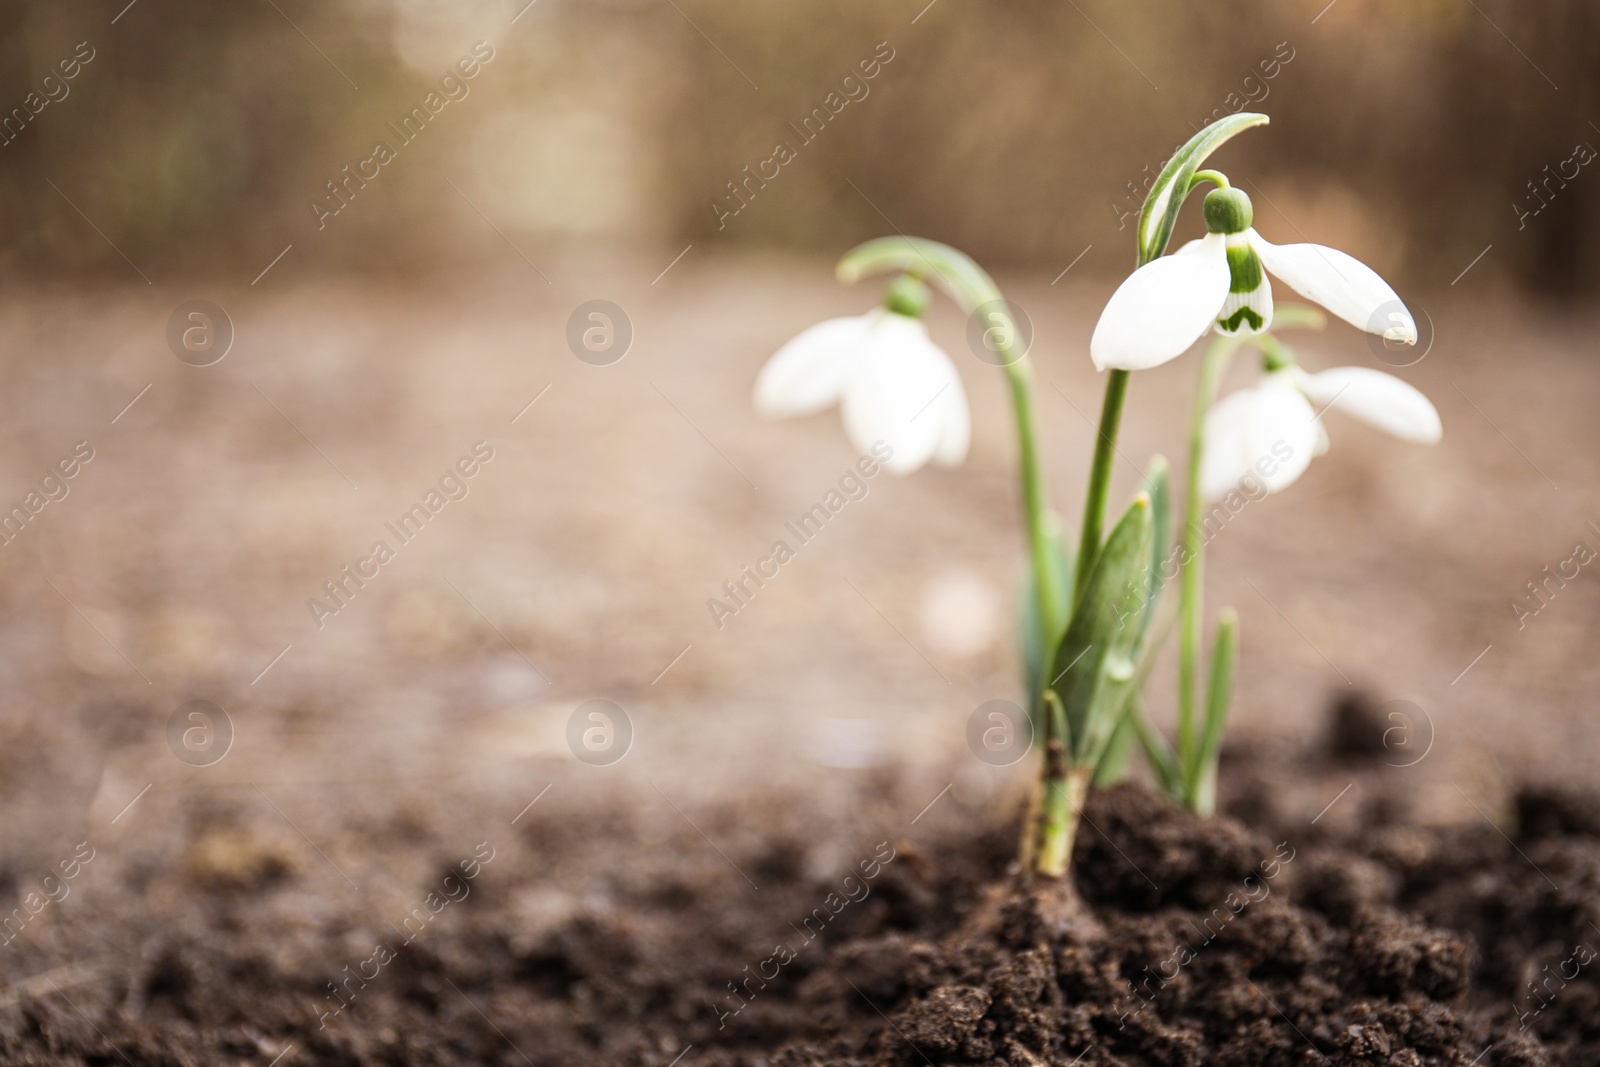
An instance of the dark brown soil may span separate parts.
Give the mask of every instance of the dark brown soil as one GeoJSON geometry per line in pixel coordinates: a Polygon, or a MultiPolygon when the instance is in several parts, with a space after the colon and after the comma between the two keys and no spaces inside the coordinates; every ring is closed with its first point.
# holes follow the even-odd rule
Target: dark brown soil
{"type": "MultiPolygon", "coordinates": [[[[1544,790],[1521,793],[1508,837],[1487,820],[1432,828],[1404,821],[1405,772],[1383,768],[1348,709],[1331,735],[1363,798],[1353,821],[1293,816],[1297,771],[1337,753],[1232,752],[1230,816],[1202,823],[1138,784],[1095,795],[1078,842],[1074,878],[1090,918],[1063,927],[1036,895],[1008,891],[1014,830],[999,812],[950,819],[944,832],[896,837],[872,811],[818,839],[813,814],[792,798],[733,801],[679,836],[646,833],[627,805],[586,815],[536,808],[508,840],[463,845],[415,811],[365,828],[378,848],[433,856],[408,913],[311,893],[295,852],[217,801],[193,813],[182,865],[84,866],[78,877],[116,878],[118,893],[62,902],[1,951],[0,1060],[8,1064],[416,1064],[865,1065],[1222,1064],[1592,1065],[1600,1060],[1600,964],[1600,802],[1544,790]],[[705,840],[740,841],[720,857],[705,840]]],[[[27,873],[8,863],[4,876],[22,897],[27,873]]],[[[896,796],[887,776],[863,792],[896,796]]]]}

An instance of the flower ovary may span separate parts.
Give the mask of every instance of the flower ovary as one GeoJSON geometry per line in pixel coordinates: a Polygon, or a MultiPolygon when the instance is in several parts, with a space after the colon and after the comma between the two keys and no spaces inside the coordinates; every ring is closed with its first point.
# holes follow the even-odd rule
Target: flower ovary
{"type": "Polygon", "coordinates": [[[922,318],[931,304],[932,294],[928,286],[918,279],[908,274],[901,274],[894,278],[887,288],[884,300],[885,307],[891,312],[913,318],[922,318]]]}
{"type": "Polygon", "coordinates": [[[1222,188],[1213,190],[1207,194],[1203,202],[1205,218],[1209,232],[1228,235],[1242,233],[1251,227],[1253,220],[1253,207],[1247,194],[1236,188],[1222,188]]]}

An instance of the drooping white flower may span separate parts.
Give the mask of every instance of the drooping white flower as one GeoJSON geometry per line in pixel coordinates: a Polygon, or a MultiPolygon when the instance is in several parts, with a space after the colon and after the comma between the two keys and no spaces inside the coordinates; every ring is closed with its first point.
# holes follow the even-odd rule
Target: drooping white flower
{"type": "Polygon", "coordinates": [[[892,473],[907,475],[931,461],[940,466],[957,466],[965,459],[970,441],[970,413],[960,378],[950,357],[929,338],[923,319],[881,307],[864,315],[829,320],[808,328],[784,345],[761,370],[754,388],[755,407],[765,417],[780,418],[810,414],[839,402],[846,435],[862,454],[870,453],[877,442],[891,446],[893,454],[882,465],[892,473]]]}
{"type": "Polygon", "coordinates": [[[1217,499],[1242,485],[1260,484],[1268,492],[1280,491],[1294,482],[1329,445],[1320,416],[1333,409],[1343,412],[1410,443],[1435,444],[1442,438],[1442,425],[1436,409],[1420,391],[1394,376],[1363,367],[1339,367],[1313,374],[1292,365],[1268,372],[1255,386],[1231,394],[1211,406],[1205,420],[1200,488],[1205,500],[1217,499]],[[1324,405],[1321,415],[1313,407],[1313,402],[1324,405]]]}
{"type": "Polygon", "coordinates": [[[1369,267],[1345,253],[1318,244],[1273,245],[1252,228],[1253,212],[1248,196],[1236,188],[1213,189],[1204,200],[1208,235],[1138,269],[1124,281],[1103,310],[1091,340],[1091,355],[1098,369],[1144,370],[1165,363],[1189,348],[1209,327],[1225,334],[1257,334],[1269,328],[1274,310],[1268,272],[1276,275],[1292,288],[1358,328],[1410,345],[1418,339],[1414,319],[1391,287],[1369,267]]]}

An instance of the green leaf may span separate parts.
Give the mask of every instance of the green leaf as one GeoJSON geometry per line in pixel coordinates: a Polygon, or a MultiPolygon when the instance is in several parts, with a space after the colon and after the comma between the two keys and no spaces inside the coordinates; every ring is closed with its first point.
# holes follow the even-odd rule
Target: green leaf
{"type": "Polygon", "coordinates": [[[1220,614],[1218,631],[1215,639],[1203,729],[1195,765],[1188,769],[1189,786],[1196,810],[1208,815],[1215,807],[1216,767],[1229,714],[1238,657],[1238,622],[1236,613],[1230,608],[1220,614]]]}
{"type": "MultiPolygon", "coordinates": [[[[1031,556],[1024,569],[1024,588],[1020,603],[1020,614],[1025,692],[1029,695],[1031,713],[1034,717],[1035,737],[1042,737],[1042,721],[1039,717],[1046,682],[1042,676],[1049,653],[1061,635],[1045,633],[1031,556]]],[[[1050,538],[1051,547],[1060,558],[1059,574],[1061,578],[1060,594],[1062,603],[1070,602],[1073,577],[1073,564],[1062,537],[1053,534],[1050,538]]]]}
{"type": "Polygon", "coordinates": [[[1104,753],[1097,763],[1092,783],[1097,788],[1104,788],[1121,782],[1127,777],[1136,735],[1136,727],[1133,721],[1133,707],[1137,697],[1130,697],[1125,710],[1113,731],[1104,753]]]}
{"type": "Polygon", "coordinates": [[[1176,754],[1169,742],[1146,718],[1136,693],[1130,700],[1126,718],[1136,732],[1152,769],[1161,787],[1175,800],[1181,803],[1186,799],[1183,774],[1179,766],[1176,754]]]}
{"type": "Polygon", "coordinates": [[[1246,129],[1270,122],[1267,115],[1256,113],[1238,113],[1221,119],[1202,129],[1171,157],[1150,189],[1138,224],[1139,266],[1150,262],[1165,253],[1194,174],[1209,155],[1234,136],[1246,129]]]}
{"type": "Polygon", "coordinates": [[[1169,466],[1164,457],[1158,454],[1152,458],[1141,488],[1151,499],[1152,537],[1146,603],[1138,636],[1137,647],[1142,658],[1148,629],[1156,614],[1156,608],[1165,584],[1163,572],[1170,558],[1173,546],[1172,518],[1174,514],[1169,466]]]}
{"type": "MultiPolygon", "coordinates": [[[[1071,750],[1071,733],[1060,699],[1054,690],[1046,689],[1042,697],[1044,713],[1050,719],[1048,735],[1060,739],[1066,752],[1071,750]]],[[[1050,758],[1047,754],[1046,758],[1047,766],[1050,758]]]]}
{"type": "Polygon", "coordinates": [[[1101,756],[1136,680],[1136,663],[1133,656],[1147,602],[1145,580],[1148,575],[1152,529],[1150,496],[1140,493],[1116,524],[1095,559],[1078,605],[1052,660],[1046,686],[1056,691],[1063,705],[1072,740],[1071,761],[1076,766],[1093,765],[1101,756]]]}

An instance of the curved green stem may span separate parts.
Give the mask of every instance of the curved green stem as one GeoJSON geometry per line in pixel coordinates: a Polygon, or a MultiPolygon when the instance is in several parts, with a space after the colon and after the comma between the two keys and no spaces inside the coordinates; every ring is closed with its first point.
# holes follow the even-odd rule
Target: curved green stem
{"type": "MultiPolygon", "coordinates": [[[[1203,781],[1204,742],[1199,732],[1197,714],[1199,661],[1203,642],[1204,514],[1205,501],[1199,487],[1204,451],[1204,424],[1230,360],[1247,342],[1280,359],[1288,358],[1280,343],[1270,332],[1254,337],[1215,336],[1203,357],[1195,398],[1189,453],[1186,516],[1183,533],[1182,574],[1179,605],[1178,764],[1184,769],[1186,802],[1197,811],[1210,805],[1206,792],[1214,793],[1214,783],[1207,789],[1203,781]]],[[[1287,303],[1276,310],[1274,327],[1321,328],[1326,319],[1318,309],[1287,303]]]]}
{"type": "Polygon", "coordinates": [[[1032,371],[1024,353],[1016,348],[1017,332],[1007,303],[993,279],[967,255],[949,246],[920,238],[890,237],[867,242],[850,251],[840,260],[836,272],[841,282],[852,283],[868,275],[901,271],[937,285],[967,314],[987,306],[986,315],[1002,317],[1005,328],[993,331],[997,351],[1008,377],[1015,411],[1021,463],[1021,488],[1042,627],[1048,644],[1053,644],[1065,629],[1069,608],[1060,592],[1065,584],[1061,554],[1054,548],[1059,536],[1059,521],[1050,506],[1035,413],[1032,371]]]}
{"type": "MultiPolygon", "coordinates": [[[[1073,599],[1075,607],[1098,549],[1105,524],[1107,500],[1116,442],[1131,372],[1113,369],[1107,381],[1094,455],[1092,461],[1076,567],[1076,580],[1073,599]]],[[[1141,236],[1137,266],[1142,267],[1163,255],[1170,240],[1171,217],[1165,222],[1153,241],[1144,241],[1144,227],[1157,194],[1152,190],[1151,200],[1147,201],[1141,220],[1141,236]]],[[[1209,180],[1222,188],[1230,187],[1226,176],[1215,170],[1191,171],[1174,202],[1179,206],[1194,186],[1209,180]]],[[[1187,147],[1204,144],[1208,146],[1188,165],[1192,166],[1208,152],[1232,134],[1219,129],[1197,135],[1187,147]]],[[[1267,117],[1253,114],[1241,117],[1229,127],[1234,131],[1265,121],[1267,117]]],[[[1171,160],[1162,175],[1168,182],[1181,173],[1179,154],[1171,160]]],[[[1175,208],[1169,213],[1175,217],[1175,208]]]]}
{"type": "Polygon", "coordinates": [[[1066,582],[1062,569],[1062,554],[1054,548],[1059,538],[1059,521],[1049,504],[1047,481],[1039,446],[1035,416],[1031,367],[1020,357],[1007,366],[1016,418],[1021,460],[1021,480],[1043,630],[1048,643],[1056,640],[1065,629],[1068,609],[1061,594],[1066,582]]]}
{"type": "Polygon", "coordinates": [[[1098,553],[1106,519],[1110,482],[1121,418],[1131,373],[1125,370],[1112,370],[1108,379],[1090,472],[1077,559],[1073,607],[1081,597],[1095,558],[1098,553]]]}
{"type": "Polygon", "coordinates": [[[1178,754],[1180,766],[1186,769],[1193,765],[1198,743],[1195,708],[1198,662],[1203,636],[1202,606],[1204,545],[1202,516],[1205,502],[1199,487],[1204,445],[1204,423],[1210,407],[1215,400],[1221,378],[1233,356],[1244,342],[1242,338],[1217,335],[1209,345],[1203,358],[1195,398],[1189,455],[1186,518],[1183,535],[1182,576],[1180,595],[1178,754]]]}

